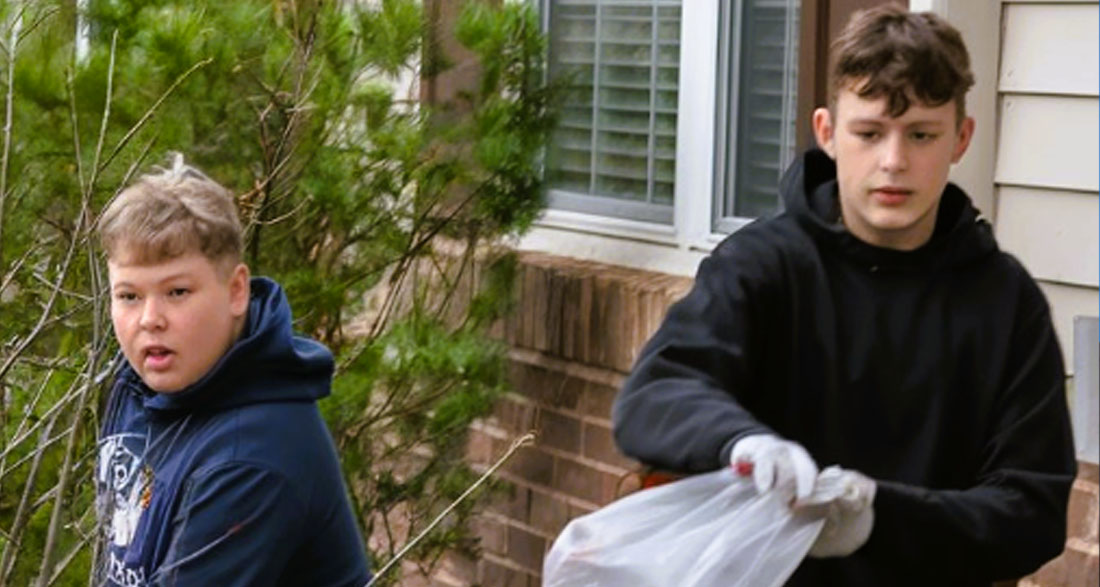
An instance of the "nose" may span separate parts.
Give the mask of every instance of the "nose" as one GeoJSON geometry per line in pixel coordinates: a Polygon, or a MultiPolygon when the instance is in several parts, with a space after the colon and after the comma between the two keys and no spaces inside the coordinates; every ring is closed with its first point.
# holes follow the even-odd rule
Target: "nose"
{"type": "Polygon", "coordinates": [[[145,299],[142,308],[139,325],[142,329],[149,330],[156,330],[164,328],[165,324],[165,319],[159,303],[155,297],[151,296],[145,299]]]}
{"type": "Polygon", "coordinates": [[[896,173],[906,170],[908,166],[908,161],[907,148],[903,137],[899,134],[894,134],[883,142],[883,152],[881,156],[881,166],[883,170],[892,173],[896,173]]]}

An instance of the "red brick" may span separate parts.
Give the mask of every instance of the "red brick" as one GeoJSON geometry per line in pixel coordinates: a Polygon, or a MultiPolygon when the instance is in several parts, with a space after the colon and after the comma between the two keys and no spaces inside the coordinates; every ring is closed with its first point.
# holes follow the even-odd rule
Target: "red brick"
{"type": "Polygon", "coordinates": [[[1100,558],[1095,554],[1086,553],[1072,550],[1067,551],[1068,583],[1072,587],[1083,586],[1095,586],[1100,584],[1100,558]]]}
{"type": "Polygon", "coordinates": [[[523,447],[516,452],[504,467],[508,471],[520,478],[535,484],[549,486],[553,479],[554,469],[554,459],[549,455],[535,448],[529,447],[523,447]]]}
{"type": "Polygon", "coordinates": [[[547,352],[560,356],[562,348],[562,328],[564,319],[563,306],[564,286],[567,280],[560,269],[549,271],[547,285],[548,305],[546,310],[547,328],[547,352]]]}
{"type": "Polygon", "coordinates": [[[1078,474],[1077,478],[1095,484],[1100,483],[1100,469],[1098,469],[1098,464],[1094,463],[1079,461],[1078,464],[1078,474]]]}
{"type": "Polygon", "coordinates": [[[1094,545],[1098,542],[1098,498],[1098,491],[1096,485],[1078,480],[1074,484],[1070,497],[1067,516],[1068,524],[1068,536],[1078,538],[1094,545]]]}
{"type": "Polygon", "coordinates": [[[515,520],[527,521],[530,504],[530,489],[524,485],[515,483],[505,485],[501,492],[490,500],[487,506],[488,511],[494,512],[515,520]]]}
{"type": "Polygon", "coordinates": [[[494,438],[482,430],[471,428],[467,440],[466,457],[469,462],[476,464],[481,464],[485,465],[493,462],[495,454],[494,449],[494,438]]]}
{"type": "Polygon", "coordinates": [[[539,491],[532,491],[531,496],[530,525],[537,530],[544,532],[549,536],[553,537],[557,535],[569,520],[569,504],[561,497],[539,491]]]}
{"type": "Polygon", "coordinates": [[[577,504],[571,502],[569,505],[569,520],[594,512],[596,508],[577,504]]]}
{"type": "Polygon", "coordinates": [[[545,446],[573,453],[579,454],[581,446],[581,423],[577,418],[542,408],[538,416],[539,444],[545,446]]]}
{"type": "Polygon", "coordinates": [[[510,393],[497,401],[495,405],[493,414],[500,426],[508,432],[522,434],[534,428],[536,415],[536,407],[521,397],[510,393]]]}
{"type": "Polygon", "coordinates": [[[546,542],[544,538],[514,525],[508,528],[508,555],[509,559],[524,568],[534,573],[538,573],[542,567],[543,556],[546,549],[546,542]]]}
{"type": "Polygon", "coordinates": [[[615,498],[619,477],[593,468],[589,466],[564,458],[558,458],[556,466],[554,487],[564,493],[590,502],[597,505],[608,503],[615,498]]]}
{"type": "Polygon", "coordinates": [[[481,564],[481,579],[480,584],[485,587],[530,587],[532,584],[528,574],[517,570],[512,569],[490,560],[483,560],[481,564]]]}
{"type": "Polygon", "coordinates": [[[595,383],[590,383],[586,386],[583,401],[580,410],[587,416],[599,418],[610,421],[612,404],[617,392],[617,388],[595,383]]]}
{"type": "Polygon", "coordinates": [[[443,558],[437,571],[433,577],[433,586],[438,581],[441,586],[464,586],[476,583],[478,562],[473,558],[454,552],[448,552],[443,558]]]}
{"type": "Polygon", "coordinates": [[[538,391],[534,397],[540,402],[551,407],[567,410],[576,410],[580,403],[586,383],[582,379],[570,376],[563,375],[556,385],[550,386],[538,391]]]}
{"type": "Polygon", "coordinates": [[[548,316],[547,312],[549,289],[548,271],[545,267],[535,266],[528,268],[532,274],[531,279],[535,288],[532,295],[526,300],[530,310],[532,327],[530,347],[540,351],[545,351],[549,349],[547,328],[548,316]]]}
{"type": "Polygon", "coordinates": [[[541,367],[513,361],[510,368],[510,380],[517,391],[524,396],[538,403],[542,403],[553,407],[571,410],[575,410],[579,403],[584,384],[583,380],[568,376],[560,372],[541,367]]]}
{"type": "Polygon", "coordinates": [[[584,441],[583,454],[587,457],[628,470],[632,470],[637,467],[637,463],[623,455],[618,449],[613,440],[611,428],[600,424],[584,423],[584,441]]]}
{"type": "Polygon", "coordinates": [[[562,300],[561,341],[555,353],[566,359],[571,359],[575,357],[575,351],[577,344],[577,338],[581,322],[579,311],[580,289],[580,280],[574,273],[562,277],[562,300]]]}
{"type": "Polygon", "coordinates": [[[571,358],[581,362],[589,362],[589,331],[597,325],[593,320],[594,292],[594,285],[592,277],[588,275],[583,275],[580,280],[580,289],[577,307],[578,326],[576,334],[574,351],[571,358]]]}
{"type": "Polygon", "coordinates": [[[507,526],[502,522],[486,516],[477,516],[472,519],[470,523],[470,529],[473,534],[478,540],[479,547],[484,551],[504,555],[507,551],[507,526]]]}
{"type": "Polygon", "coordinates": [[[1067,579],[1067,570],[1065,556],[1060,556],[1047,563],[1029,578],[1038,586],[1046,587],[1065,586],[1067,579]]]}

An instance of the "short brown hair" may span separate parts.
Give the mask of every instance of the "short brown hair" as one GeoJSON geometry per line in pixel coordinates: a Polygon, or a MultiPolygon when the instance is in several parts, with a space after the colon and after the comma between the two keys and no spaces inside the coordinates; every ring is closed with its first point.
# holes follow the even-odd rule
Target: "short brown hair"
{"type": "Polygon", "coordinates": [[[898,117],[907,111],[913,98],[926,106],[935,107],[955,100],[958,124],[966,117],[965,95],[974,83],[968,52],[959,31],[940,17],[930,12],[913,13],[898,5],[888,4],[854,13],[841,33],[831,45],[829,104],[834,109],[839,91],[865,79],[860,87],[851,89],[862,98],[886,97],[888,115],[898,117]]]}
{"type": "Polygon", "coordinates": [[[171,165],[166,168],[155,168],[153,173],[144,175],[119,193],[103,212],[97,226],[102,247],[110,258],[122,253],[119,247],[125,247],[129,263],[152,264],[172,259],[196,250],[213,262],[231,266],[240,262],[243,246],[242,229],[231,192],[195,168],[184,163],[182,154],[171,154],[171,165]]]}

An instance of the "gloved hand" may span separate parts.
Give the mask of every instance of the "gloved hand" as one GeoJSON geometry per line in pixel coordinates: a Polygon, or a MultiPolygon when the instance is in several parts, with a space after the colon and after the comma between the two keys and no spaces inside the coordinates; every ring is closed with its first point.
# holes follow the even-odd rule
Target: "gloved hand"
{"type": "Polygon", "coordinates": [[[816,558],[841,557],[850,555],[857,550],[867,541],[874,523],[873,502],[877,487],[874,481],[858,472],[831,466],[822,471],[816,480],[813,495],[798,507],[826,507],[824,527],[809,552],[809,556],[816,558]]]}
{"type": "Polygon", "coordinates": [[[797,502],[811,495],[818,472],[817,465],[809,454],[800,444],[768,434],[747,436],[737,441],[731,452],[731,464],[740,474],[748,474],[749,464],[757,490],[762,493],[774,487],[784,492],[790,492],[793,488],[793,496],[797,502]]]}

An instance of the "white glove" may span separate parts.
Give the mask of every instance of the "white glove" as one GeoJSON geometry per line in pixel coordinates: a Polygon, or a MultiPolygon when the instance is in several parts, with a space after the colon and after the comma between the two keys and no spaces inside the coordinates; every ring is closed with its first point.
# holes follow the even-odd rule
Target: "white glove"
{"type": "Polygon", "coordinates": [[[751,473],[757,489],[761,493],[775,488],[785,493],[793,491],[793,497],[798,501],[805,499],[811,494],[818,471],[817,465],[809,454],[800,444],[768,434],[747,436],[737,441],[731,452],[731,464],[740,474],[748,474],[748,465],[751,464],[751,473]]]}
{"type": "Polygon", "coordinates": [[[855,471],[842,469],[834,465],[822,471],[817,478],[813,494],[800,507],[825,507],[825,525],[809,552],[809,557],[820,558],[848,556],[860,548],[867,540],[871,532],[874,520],[873,503],[877,485],[873,480],[855,471]]]}

